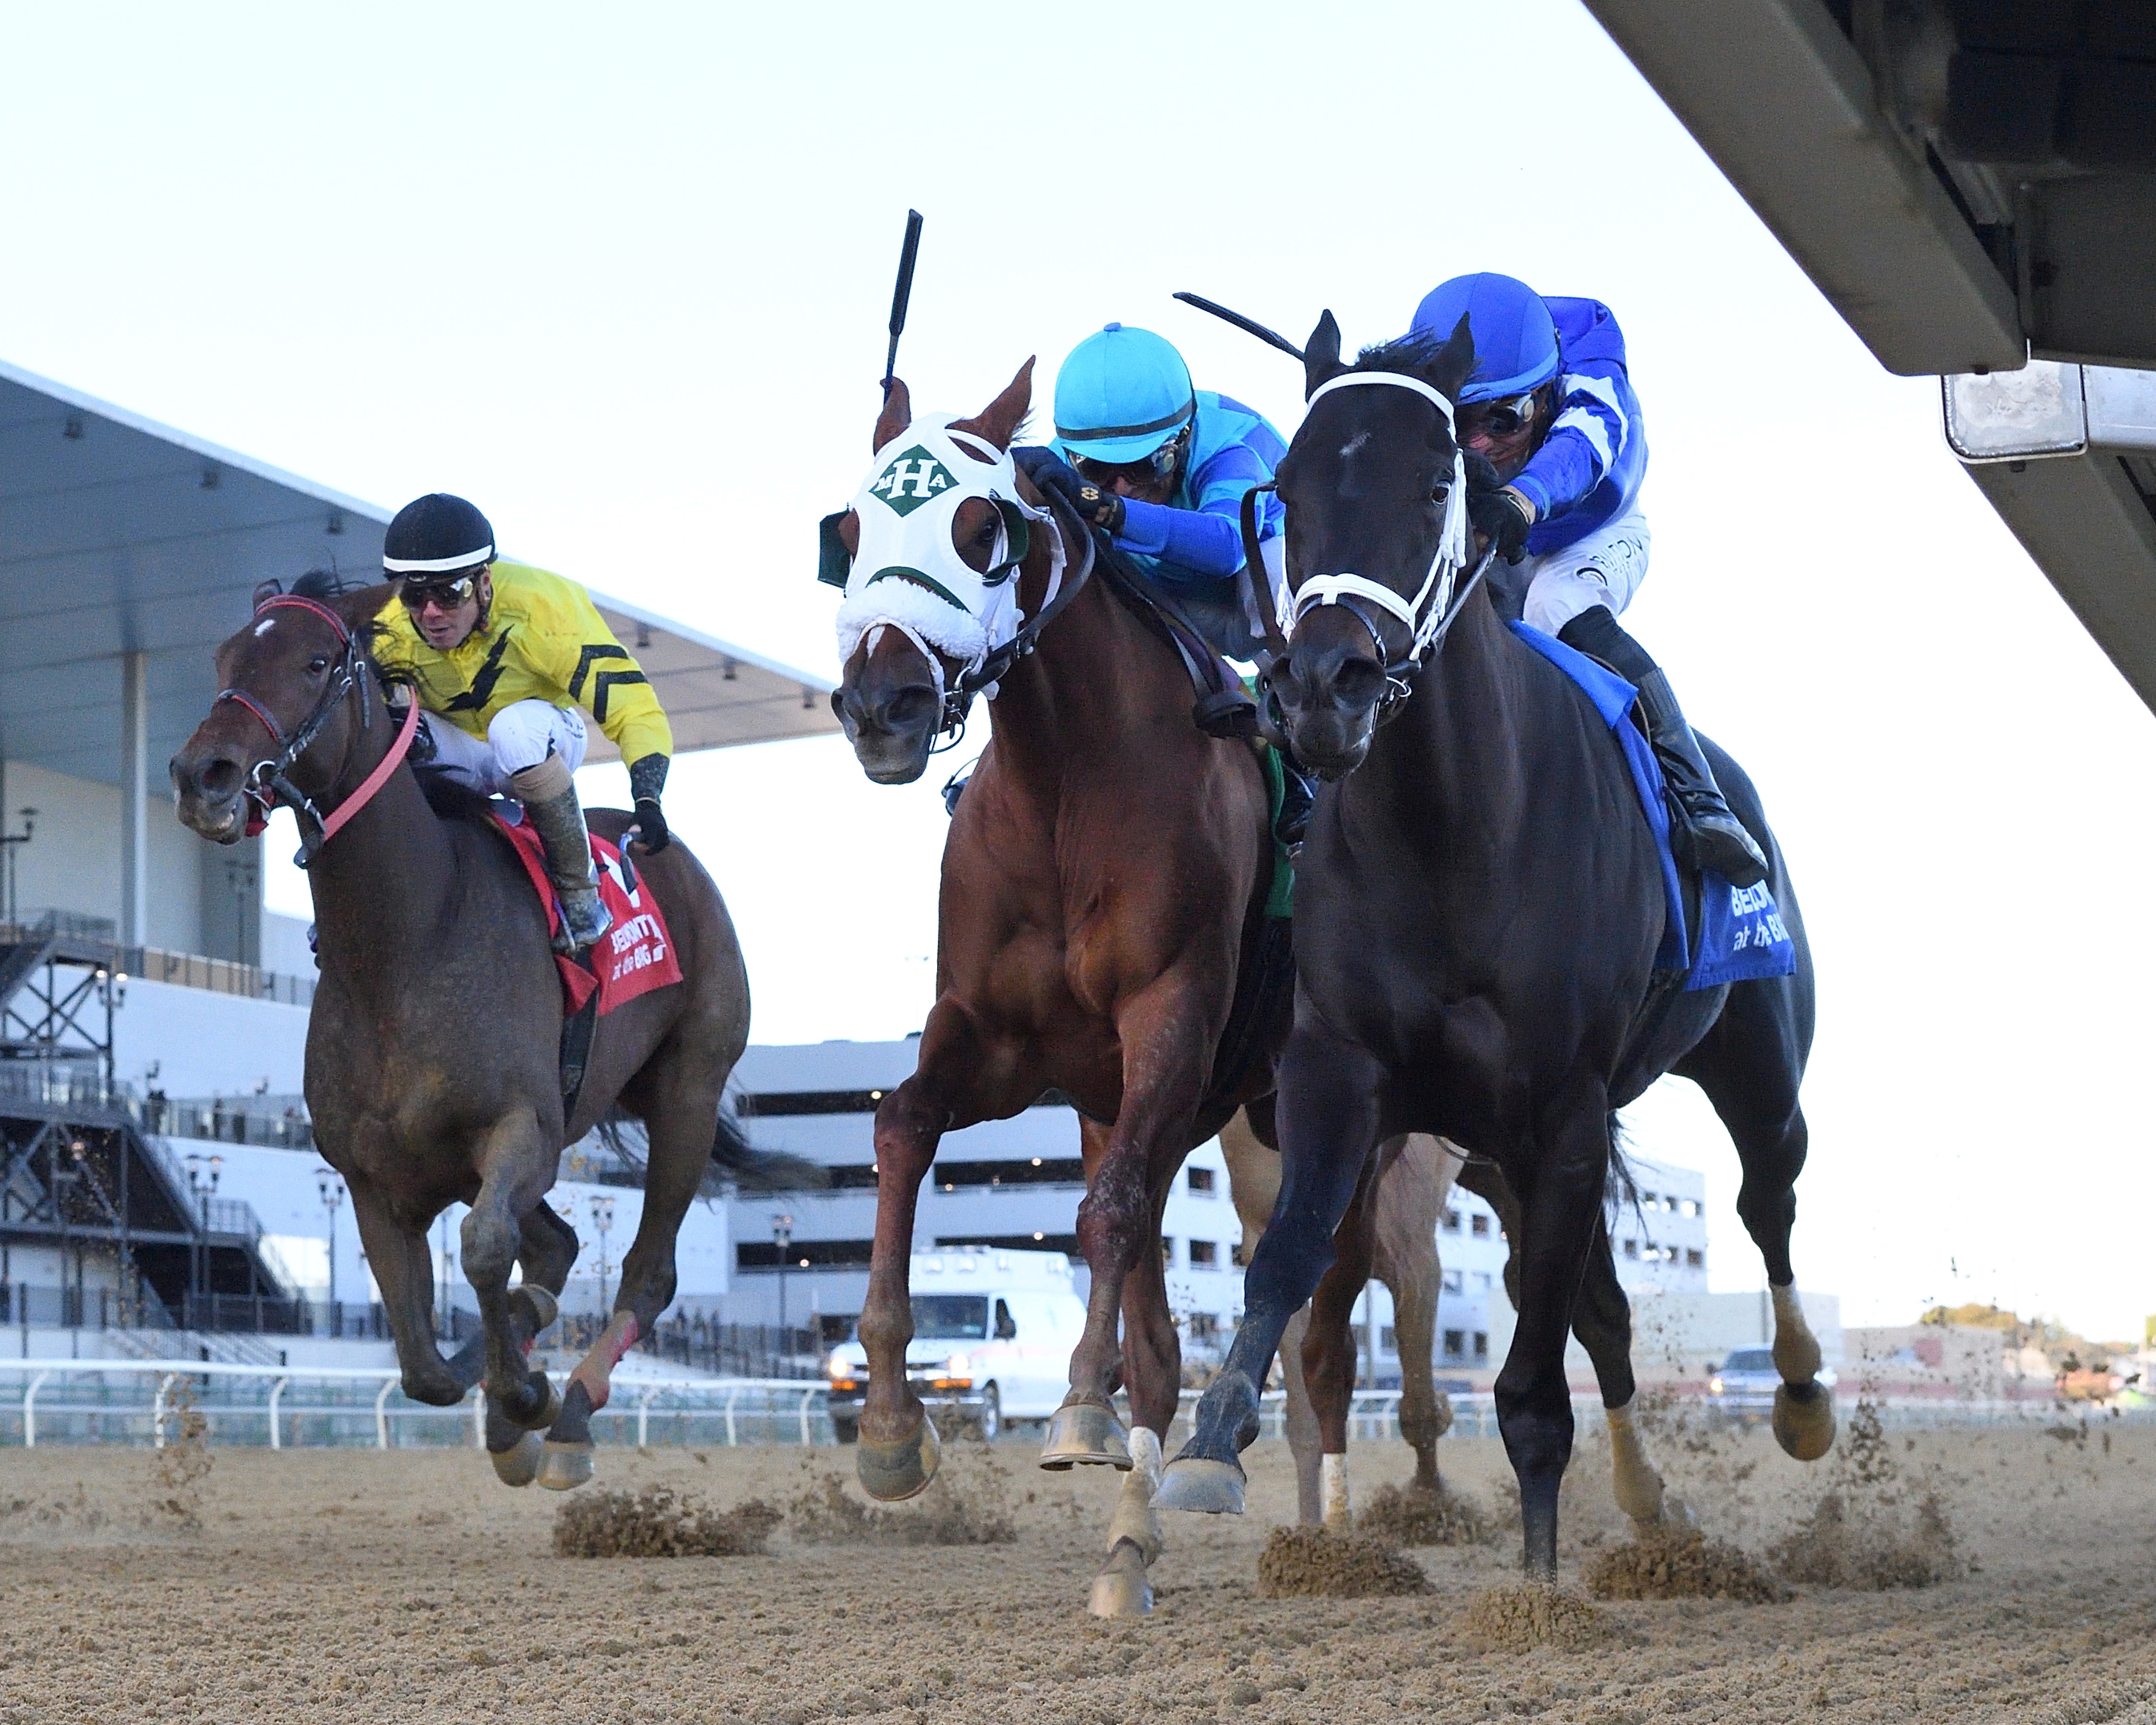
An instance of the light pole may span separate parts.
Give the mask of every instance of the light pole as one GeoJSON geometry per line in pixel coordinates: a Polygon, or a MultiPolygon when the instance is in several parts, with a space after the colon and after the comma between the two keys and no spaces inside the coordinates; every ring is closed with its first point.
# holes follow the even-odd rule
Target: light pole
{"type": "Polygon", "coordinates": [[[318,1193],[327,1215],[328,1299],[332,1333],[341,1334],[341,1322],[336,1304],[336,1255],[337,1214],[346,1194],[344,1183],[331,1169],[323,1168],[317,1170],[318,1193]]]}
{"type": "Polygon", "coordinates": [[[790,1214],[773,1214],[771,1219],[778,1271],[778,1315],[782,1348],[786,1348],[787,1314],[786,1279],[788,1252],[794,1219],[790,1214]]]}
{"type": "Polygon", "coordinates": [[[608,1241],[613,1216],[614,1201],[611,1196],[594,1194],[588,1200],[593,1224],[599,1237],[600,1315],[603,1317],[608,1311],[608,1241]]]}
{"type": "Polygon", "coordinates": [[[207,1296],[208,1291],[208,1236],[211,1199],[217,1189],[221,1175],[222,1155],[204,1156],[191,1153],[185,1158],[190,1186],[198,1200],[199,1223],[196,1247],[196,1292],[207,1296]]]}

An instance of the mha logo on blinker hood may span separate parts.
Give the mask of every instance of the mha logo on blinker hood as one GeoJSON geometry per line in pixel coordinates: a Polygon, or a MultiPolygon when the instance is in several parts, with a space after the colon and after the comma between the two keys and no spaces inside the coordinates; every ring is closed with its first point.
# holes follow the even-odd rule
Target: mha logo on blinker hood
{"type": "Polygon", "coordinates": [[[895,457],[868,489],[902,517],[951,490],[956,484],[950,472],[927,449],[917,444],[895,457]]]}

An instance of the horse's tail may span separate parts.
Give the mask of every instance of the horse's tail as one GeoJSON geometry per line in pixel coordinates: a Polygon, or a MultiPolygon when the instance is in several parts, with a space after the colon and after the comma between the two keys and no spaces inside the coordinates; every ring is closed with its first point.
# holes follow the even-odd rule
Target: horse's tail
{"type": "Polygon", "coordinates": [[[1605,1184],[1605,1210],[1612,1218],[1629,1204],[1644,1224],[1640,1191],[1625,1153],[1627,1133],[1619,1114],[1613,1109],[1608,1114],[1609,1149],[1608,1174],[1605,1184]]]}
{"type": "Polygon", "coordinates": [[[829,1170],[816,1163],[789,1153],[759,1151],[750,1142],[730,1101],[721,1101],[712,1151],[713,1173],[720,1182],[745,1193],[774,1193],[825,1189],[829,1185],[829,1170]]]}

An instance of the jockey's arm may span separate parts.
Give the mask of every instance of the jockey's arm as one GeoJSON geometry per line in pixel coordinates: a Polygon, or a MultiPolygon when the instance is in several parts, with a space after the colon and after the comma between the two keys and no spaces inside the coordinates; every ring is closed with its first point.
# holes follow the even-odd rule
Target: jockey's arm
{"type": "Polygon", "coordinates": [[[628,765],[633,799],[648,851],[663,849],[668,839],[659,803],[674,747],[670,726],[644,672],[613,633],[581,588],[576,588],[566,626],[549,632],[547,645],[555,671],[569,697],[587,708],[628,765]]]}
{"type": "MultiPolygon", "coordinates": [[[[1196,507],[1185,509],[1127,499],[1124,525],[1115,541],[1120,547],[1159,560],[1156,577],[1169,585],[1194,575],[1216,581],[1232,578],[1240,571],[1245,561],[1240,529],[1240,505],[1245,492],[1273,477],[1256,453],[1244,444],[1233,444],[1218,452],[1193,479],[1189,490],[1199,499],[1196,507]]],[[[1270,538],[1280,531],[1278,500],[1267,495],[1260,516],[1260,538],[1270,538]]]]}
{"type": "Polygon", "coordinates": [[[1634,430],[1625,403],[1630,394],[1621,364],[1595,359],[1562,375],[1559,385],[1562,393],[1548,435],[1510,483],[1533,506],[1537,521],[1559,516],[1591,495],[1616,464],[1634,430]]]}

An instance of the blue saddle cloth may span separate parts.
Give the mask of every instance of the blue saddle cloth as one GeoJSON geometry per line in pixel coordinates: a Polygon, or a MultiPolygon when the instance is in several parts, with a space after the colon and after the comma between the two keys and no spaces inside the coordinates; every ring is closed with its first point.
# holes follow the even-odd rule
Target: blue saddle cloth
{"type": "Polygon", "coordinates": [[[1656,839],[1666,901],[1666,927],[1655,964],[1660,971],[1686,971],[1686,991],[1792,974],[1795,968],[1795,950],[1767,883],[1740,890],[1713,870],[1702,872],[1702,935],[1696,957],[1691,957],[1682,892],[1671,841],[1671,827],[1663,778],[1649,742],[1630,716],[1638,695],[1635,686],[1602,665],[1529,624],[1516,621],[1509,625],[1522,641],[1563,671],[1586,692],[1614,737],[1627,762],[1645,819],[1656,839]]]}

